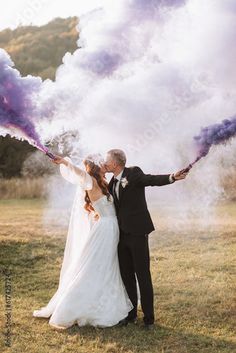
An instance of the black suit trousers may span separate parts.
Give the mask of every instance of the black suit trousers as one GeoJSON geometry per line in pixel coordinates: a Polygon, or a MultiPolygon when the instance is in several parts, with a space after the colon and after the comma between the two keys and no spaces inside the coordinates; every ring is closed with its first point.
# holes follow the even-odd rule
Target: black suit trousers
{"type": "Polygon", "coordinates": [[[134,307],[132,311],[129,312],[128,318],[133,320],[137,315],[137,301],[138,303],[137,293],[136,276],[139,285],[141,301],[142,310],[144,314],[144,322],[151,325],[154,321],[153,292],[153,288],[150,270],[150,260],[148,240],[148,235],[139,235],[127,234],[121,231],[118,249],[119,262],[122,279],[123,281],[129,297],[134,307]]]}

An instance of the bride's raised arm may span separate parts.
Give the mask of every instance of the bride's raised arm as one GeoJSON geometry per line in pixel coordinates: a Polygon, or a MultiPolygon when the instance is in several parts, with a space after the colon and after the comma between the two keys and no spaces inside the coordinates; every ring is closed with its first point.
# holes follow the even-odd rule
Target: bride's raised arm
{"type": "Polygon", "coordinates": [[[59,156],[55,156],[57,157],[52,161],[56,164],[60,165],[60,171],[63,178],[70,182],[70,183],[79,185],[85,190],[91,190],[93,187],[93,182],[92,178],[88,173],[72,163],[71,159],[68,157],[63,158],[59,156]]]}

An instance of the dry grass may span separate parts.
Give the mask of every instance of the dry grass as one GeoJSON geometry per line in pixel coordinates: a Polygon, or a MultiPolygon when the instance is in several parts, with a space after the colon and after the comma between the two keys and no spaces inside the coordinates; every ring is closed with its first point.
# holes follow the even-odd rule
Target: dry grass
{"type": "Polygon", "coordinates": [[[236,201],[236,174],[231,173],[231,174],[228,175],[228,177],[223,179],[222,181],[222,185],[225,191],[225,194],[227,198],[232,200],[236,201]]]}
{"type": "MultiPolygon", "coordinates": [[[[49,182],[51,177],[42,177],[34,178],[36,177],[29,178],[28,176],[24,178],[0,179],[0,199],[6,200],[9,199],[29,199],[42,198],[42,199],[46,198],[48,191],[46,186],[49,182]]],[[[229,200],[236,200],[236,175],[234,175],[232,171],[226,176],[222,177],[222,185],[224,189],[225,198],[229,200]]]]}
{"type": "Polygon", "coordinates": [[[45,179],[42,177],[38,178],[23,178],[1,179],[0,182],[0,199],[25,199],[44,198],[46,194],[45,188],[44,187],[45,179]]]}
{"type": "MultiPolygon", "coordinates": [[[[12,313],[13,317],[12,334],[12,345],[10,349],[4,347],[3,334],[0,339],[0,351],[23,353],[23,352],[40,353],[44,352],[55,353],[71,352],[86,353],[229,353],[236,351],[235,323],[236,305],[235,297],[236,291],[236,223],[236,203],[222,205],[216,211],[220,216],[207,227],[198,227],[198,220],[189,220],[181,230],[169,227],[166,221],[166,216],[171,210],[166,213],[162,210],[153,209],[153,214],[158,225],[158,231],[152,234],[152,270],[155,293],[155,308],[157,323],[155,331],[148,333],[141,328],[142,315],[139,311],[139,323],[137,327],[98,329],[86,327],[80,329],[76,326],[64,332],[57,332],[50,327],[47,320],[34,319],[31,314],[34,309],[46,304],[57,288],[59,272],[63,254],[66,230],[50,226],[42,227],[42,215],[45,205],[40,201],[0,201],[0,223],[1,227],[0,244],[0,265],[11,268],[13,272],[12,279],[12,313]]],[[[4,333],[4,310],[0,310],[1,333],[4,333]]],[[[1,306],[4,299],[3,281],[0,281],[1,306]]],[[[173,219],[178,216],[172,211],[173,219]]]]}

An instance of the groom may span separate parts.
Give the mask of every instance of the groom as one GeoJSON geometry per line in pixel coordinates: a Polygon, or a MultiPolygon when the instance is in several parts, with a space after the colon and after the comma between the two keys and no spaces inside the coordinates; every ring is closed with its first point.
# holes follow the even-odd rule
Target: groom
{"type": "Polygon", "coordinates": [[[136,323],[137,317],[137,306],[138,300],[137,295],[136,276],[140,288],[141,304],[144,315],[144,327],[151,330],[154,326],[153,288],[150,270],[150,261],[148,241],[148,235],[155,229],[149,213],[145,197],[145,187],[150,186],[160,186],[174,183],[175,181],[185,179],[187,173],[179,171],[175,174],[161,175],[156,175],[144,174],[142,170],[138,167],[126,168],[126,155],[122,150],[114,149],[108,152],[105,164],[106,170],[114,174],[109,184],[109,190],[114,199],[120,231],[120,239],[118,249],[119,262],[122,279],[130,299],[134,307],[129,313],[127,317],[118,324],[125,325],[129,323],[136,323]]]}

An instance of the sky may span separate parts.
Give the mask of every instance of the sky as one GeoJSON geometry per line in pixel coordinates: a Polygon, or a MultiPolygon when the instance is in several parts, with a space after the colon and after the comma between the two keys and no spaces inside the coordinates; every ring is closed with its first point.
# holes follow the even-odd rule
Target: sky
{"type": "MultiPolygon", "coordinates": [[[[0,11],[0,30],[7,28],[15,28],[20,25],[27,25],[32,24],[41,25],[47,23],[51,20],[56,17],[62,17],[77,16],[92,9],[101,5],[103,1],[99,0],[62,0],[58,1],[54,0],[8,0],[7,3],[4,3],[4,11],[0,11]]],[[[0,0],[0,3],[4,1],[0,0]]]]}

